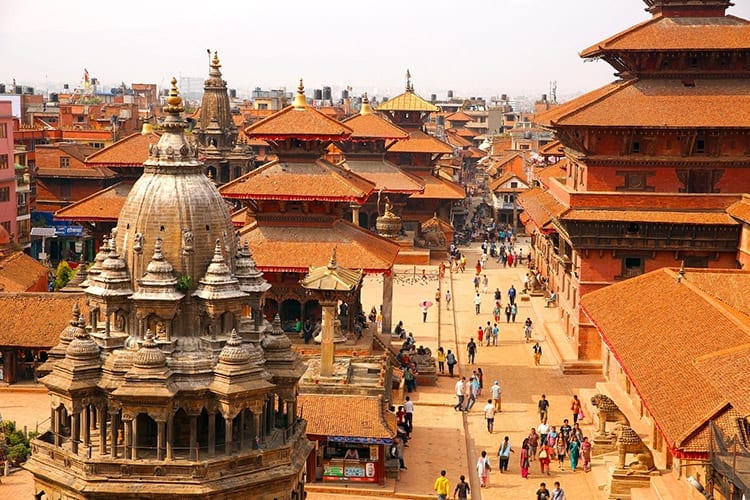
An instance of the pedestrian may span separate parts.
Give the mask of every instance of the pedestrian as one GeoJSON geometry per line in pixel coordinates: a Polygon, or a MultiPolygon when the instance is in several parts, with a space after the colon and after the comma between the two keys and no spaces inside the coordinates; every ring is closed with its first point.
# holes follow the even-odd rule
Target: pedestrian
{"type": "Polygon", "coordinates": [[[501,292],[498,287],[495,291],[494,294],[494,300],[499,302],[500,300],[501,302],[501,292]]]}
{"type": "Polygon", "coordinates": [[[475,267],[476,273],[477,276],[481,274],[482,268],[481,261],[479,260],[478,259],[475,267]]]}
{"type": "Polygon", "coordinates": [[[467,349],[468,359],[470,364],[474,364],[474,362],[476,351],[477,346],[472,337],[467,345],[467,349]]]}
{"type": "Polygon", "coordinates": [[[540,464],[540,470],[542,475],[545,474],[550,475],[550,462],[554,453],[554,449],[550,446],[543,440],[540,446],[538,455],[540,464]]]}
{"type": "Polygon", "coordinates": [[[491,344],[492,333],[492,329],[490,321],[487,321],[486,325],[484,329],[484,337],[486,345],[487,347],[491,344]]]}
{"type": "Polygon", "coordinates": [[[439,477],[436,480],[434,484],[434,490],[437,494],[437,500],[447,500],[448,496],[450,490],[449,481],[446,476],[447,472],[444,470],[442,470],[439,477]]]}
{"type": "Polygon", "coordinates": [[[481,367],[480,367],[478,368],[477,369],[476,376],[478,379],[479,391],[478,396],[479,394],[480,396],[484,386],[483,385],[483,372],[481,367]]]}
{"type": "Polygon", "coordinates": [[[547,439],[550,428],[546,420],[543,420],[537,427],[537,433],[539,434],[540,438],[540,442],[543,444],[547,443],[547,439]]]}
{"type": "Polygon", "coordinates": [[[479,293],[477,292],[474,298],[475,314],[478,315],[480,314],[481,302],[481,297],[479,293]]]}
{"type": "Polygon", "coordinates": [[[467,413],[473,406],[476,402],[477,397],[479,392],[479,386],[478,377],[470,377],[470,382],[468,387],[469,389],[469,394],[467,395],[468,399],[466,406],[467,413]]]}
{"type": "Polygon", "coordinates": [[[521,477],[528,479],[528,473],[530,464],[529,449],[528,442],[528,438],[525,438],[522,444],[520,455],[520,463],[521,477]]]}
{"type": "Polygon", "coordinates": [[[390,454],[392,458],[397,458],[399,462],[399,470],[407,470],[404,461],[403,454],[404,442],[398,437],[393,438],[393,443],[390,450],[390,454]]]}
{"type": "Polygon", "coordinates": [[[478,346],[482,346],[483,344],[484,330],[480,324],[477,331],[478,346]]]}
{"type": "Polygon", "coordinates": [[[405,415],[405,425],[409,434],[411,434],[413,430],[413,423],[414,405],[409,396],[406,396],[404,405],[405,415]]]}
{"type": "Polygon", "coordinates": [[[465,377],[461,377],[461,379],[456,382],[455,389],[455,393],[458,400],[456,405],[454,405],[454,410],[457,411],[462,410],[465,396],[465,387],[466,381],[465,377]]]}
{"type": "Polygon", "coordinates": [[[493,346],[497,346],[498,339],[499,333],[499,328],[496,322],[493,324],[492,333],[492,344],[493,346]]]}
{"type": "Polygon", "coordinates": [[[581,413],[582,407],[577,395],[573,395],[570,409],[573,415],[573,424],[577,423],[579,418],[579,414],[581,413]]]}
{"type": "Polygon", "coordinates": [[[485,417],[487,425],[487,429],[490,434],[494,433],[493,432],[495,413],[495,407],[493,403],[492,399],[488,399],[488,401],[484,408],[485,417]]]}
{"type": "Polygon", "coordinates": [[[444,374],[445,363],[446,359],[446,355],[444,350],[442,346],[440,346],[437,351],[437,355],[438,369],[440,374],[444,374]]]}
{"type": "Polygon", "coordinates": [[[450,309],[452,295],[450,290],[447,290],[445,295],[446,305],[446,309],[450,309]]]}
{"type": "Polygon", "coordinates": [[[582,462],[584,472],[589,472],[591,469],[591,451],[592,447],[591,443],[587,437],[583,437],[580,446],[580,451],[582,462]]]}
{"type": "Polygon", "coordinates": [[[426,322],[428,308],[425,302],[423,302],[420,307],[421,307],[421,310],[423,318],[423,322],[426,322]]]}
{"type": "Polygon", "coordinates": [[[583,432],[581,428],[580,427],[580,419],[579,417],[579,422],[574,424],[573,427],[572,431],[572,435],[575,436],[578,441],[580,446],[580,444],[583,439],[583,432]]]}
{"type": "Polygon", "coordinates": [[[558,434],[555,426],[550,426],[550,429],[547,435],[547,443],[554,448],[558,437],[558,434]]]}
{"type": "Polygon", "coordinates": [[[527,440],[529,456],[529,461],[534,461],[536,456],[537,451],[539,444],[539,435],[536,431],[536,429],[532,427],[530,433],[527,437],[528,441],[527,440]]]}
{"type": "Polygon", "coordinates": [[[510,303],[508,303],[505,308],[505,312],[506,320],[507,323],[510,323],[511,316],[512,312],[512,308],[510,303]]]}
{"type": "Polygon", "coordinates": [[[572,436],[567,450],[569,456],[570,464],[572,472],[576,471],[578,461],[580,452],[580,444],[578,440],[575,436],[572,436]]]}
{"type": "Polygon", "coordinates": [[[534,361],[534,365],[536,366],[540,366],[540,362],[542,354],[542,348],[538,341],[537,341],[533,347],[534,361]]]}
{"type": "Polygon", "coordinates": [[[540,483],[540,488],[538,489],[536,493],[537,497],[537,500],[549,500],[550,498],[550,491],[546,488],[546,484],[543,482],[540,483]]]}
{"type": "Polygon", "coordinates": [[[516,294],[516,290],[514,286],[515,285],[511,285],[508,291],[508,299],[510,303],[511,304],[515,303],[516,294]]]}
{"type": "Polygon", "coordinates": [[[498,380],[495,380],[492,386],[491,385],[490,393],[493,404],[495,408],[496,412],[501,412],[501,396],[502,392],[498,380]]]}
{"type": "Polygon", "coordinates": [[[489,474],[491,470],[491,464],[487,455],[486,451],[483,450],[477,462],[477,471],[480,478],[480,487],[488,487],[489,474]]]}
{"type": "Polygon", "coordinates": [[[559,433],[565,444],[567,448],[568,443],[569,443],[572,431],[572,427],[569,424],[569,420],[564,418],[563,424],[560,428],[559,433]]]}
{"type": "Polygon", "coordinates": [[[500,446],[498,452],[499,465],[499,469],[501,473],[507,471],[510,455],[510,453],[515,453],[509,441],[509,436],[505,436],[503,441],[500,446]]]}
{"type": "Polygon", "coordinates": [[[498,301],[496,301],[492,312],[495,323],[499,322],[501,317],[501,303],[498,301]]]}
{"type": "Polygon", "coordinates": [[[450,378],[454,376],[454,368],[457,363],[456,356],[455,358],[454,352],[453,354],[451,350],[448,350],[446,356],[446,363],[448,367],[449,374],[450,378]]]}
{"type": "Polygon", "coordinates": [[[551,500],[567,500],[565,494],[564,490],[560,487],[560,482],[555,480],[553,489],[551,492],[551,500]]]}
{"type": "Polygon", "coordinates": [[[518,313],[518,307],[517,303],[514,302],[511,306],[511,321],[514,322],[516,321],[517,311],[518,313]]]}
{"type": "Polygon", "coordinates": [[[476,292],[478,292],[481,281],[481,279],[479,274],[476,274],[472,279],[475,291],[476,292]]]}
{"type": "Polygon", "coordinates": [[[538,410],[540,417],[540,421],[546,421],[547,419],[549,407],[549,402],[546,398],[546,394],[542,394],[540,399],[538,403],[538,410]]]}
{"type": "Polygon", "coordinates": [[[405,387],[408,393],[410,393],[416,390],[415,374],[413,370],[411,365],[407,365],[404,370],[404,375],[405,387]]]}
{"type": "Polygon", "coordinates": [[[465,480],[465,476],[461,474],[459,483],[457,484],[453,494],[453,499],[464,500],[468,499],[468,495],[470,494],[470,488],[469,484],[465,480]]]}
{"type": "Polygon", "coordinates": [[[482,285],[483,293],[488,293],[488,278],[486,274],[484,274],[482,280],[482,285]]]}
{"type": "Polygon", "coordinates": [[[564,462],[566,454],[567,449],[567,445],[565,439],[561,436],[555,441],[555,449],[557,457],[559,469],[564,471],[564,462]]]}
{"type": "Polygon", "coordinates": [[[508,267],[512,267],[513,266],[513,262],[514,256],[512,252],[513,251],[509,251],[507,255],[507,265],[508,267]]]}

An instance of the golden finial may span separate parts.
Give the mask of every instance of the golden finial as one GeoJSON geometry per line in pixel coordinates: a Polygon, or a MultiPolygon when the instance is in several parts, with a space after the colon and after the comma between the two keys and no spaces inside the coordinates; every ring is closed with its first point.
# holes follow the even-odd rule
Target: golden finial
{"type": "Polygon", "coordinates": [[[333,248],[331,257],[327,267],[328,267],[328,269],[332,270],[337,268],[336,253],[337,248],[335,245],[333,248]]]}
{"type": "Polygon", "coordinates": [[[182,101],[177,88],[177,80],[174,76],[171,80],[171,87],[168,95],[167,102],[170,106],[179,106],[182,101]]]}
{"type": "Polygon", "coordinates": [[[216,68],[218,68],[221,66],[220,63],[218,56],[218,51],[214,51],[214,53],[212,61],[212,66],[216,68]]]}
{"type": "Polygon", "coordinates": [[[306,108],[307,104],[304,92],[303,78],[300,78],[300,82],[297,91],[296,95],[293,102],[293,108],[300,110],[306,108]]]}
{"type": "Polygon", "coordinates": [[[361,115],[365,115],[372,114],[372,109],[370,105],[367,93],[365,92],[363,96],[360,112],[361,115]]]}

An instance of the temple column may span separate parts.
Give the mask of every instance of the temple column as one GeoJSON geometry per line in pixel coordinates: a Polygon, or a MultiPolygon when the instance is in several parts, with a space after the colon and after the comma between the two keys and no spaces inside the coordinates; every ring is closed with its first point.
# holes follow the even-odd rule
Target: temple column
{"type": "Polygon", "coordinates": [[[164,460],[165,435],[166,431],[165,429],[166,425],[166,421],[157,421],[157,460],[161,461],[164,460]]]}
{"type": "Polygon", "coordinates": [[[73,454],[78,454],[78,446],[80,438],[80,412],[76,412],[71,414],[71,450],[73,454]]]}
{"type": "Polygon", "coordinates": [[[104,334],[105,338],[110,336],[111,326],[111,321],[110,312],[108,308],[106,308],[105,313],[105,327],[104,334]]]}
{"type": "Polygon", "coordinates": [[[190,460],[198,460],[198,456],[197,449],[198,445],[197,436],[197,415],[190,415],[190,450],[189,454],[190,460]]]}
{"type": "Polygon", "coordinates": [[[166,430],[167,434],[166,439],[166,460],[173,461],[173,453],[174,431],[174,415],[170,415],[167,421],[166,426],[166,430]]]}
{"type": "Polygon", "coordinates": [[[262,423],[261,422],[261,413],[257,412],[259,413],[254,412],[253,414],[255,433],[256,434],[254,438],[259,449],[260,445],[260,432],[262,423]]]}
{"type": "Polygon", "coordinates": [[[225,417],[225,453],[228,455],[232,454],[232,427],[233,429],[232,422],[232,417],[225,417]]]}
{"type": "Polygon", "coordinates": [[[208,418],[208,456],[211,457],[215,456],[215,444],[216,432],[215,419],[216,413],[209,413],[208,418]]]}
{"type": "Polygon", "coordinates": [[[110,411],[110,432],[111,454],[112,458],[117,458],[118,439],[119,419],[119,411],[110,411]]]}
{"type": "Polygon", "coordinates": [[[296,400],[287,401],[287,428],[292,427],[296,418],[296,400]]]}
{"type": "Polygon", "coordinates": [[[61,446],[61,412],[60,407],[53,409],[53,423],[54,441],[54,445],[58,447],[61,446]]]}
{"type": "Polygon", "coordinates": [[[360,206],[355,203],[351,203],[350,207],[352,211],[352,223],[357,226],[359,226],[359,216],[360,206]]]}
{"type": "Polygon", "coordinates": [[[107,430],[106,421],[104,415],[104,409],[101,407],[96,407],[96,419],[99,429],[99,438],[100,456],[104,456],[107,452],[107,430]]]}
{"type": "Polygon", "coordinates": [[[240,450],[243,450],[245,446],[245,410],[243,409],[240,413],[240,425],[239,436],[240,440],[239,447],[240,450]]]}
{"type": "Polygon", "coordinates": [[[390,335],[392,327],[392,314],[393,292],[393,268],[387,272],[383,274],[383,285],[382,308],[382,328],[381,333],[390,335]]]}
{"type": "Polygon", "coordinates": [[[131,460],[138,460],[138,444],[139,440],[138,437],[138,433],[137,416],[131,420],[131,425],[132,429],[131,436],[131,460]]]}
{"type": "Polygon", "coordinates": [[[322,308],[322,330],[320,350],[321,352],[320,377],[331,377],[333,374],[333,366],[335,354],[334,335],[334,322],[336,318],[336,301],[329,300],[325,301],[321,300],[320,304],[322,308]]]}
{"type": "Polygon", "coordinates": [[[124,458],[130,458],[132,451],[132,420],[127,420],[123,419],[124,425],[124,458]]]}
{"type": "Polygon", "coordinates": [[[80,430],[81,428],[81,439],[83,446],[90,447],[90,420],[89,407],[87,406],[81,413],[80,430]]]}

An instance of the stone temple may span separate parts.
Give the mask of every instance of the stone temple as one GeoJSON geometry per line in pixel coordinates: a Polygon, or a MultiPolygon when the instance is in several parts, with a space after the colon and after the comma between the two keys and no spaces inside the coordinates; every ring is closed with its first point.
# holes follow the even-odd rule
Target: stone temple
{"type": "Polygon", "coordinates": [[[304,463],[313,445],[305,438],[306,422],[296,417],[298,382],[305,368],[281,328],[274,328],[261,318],[264,295],[270,286],[257,270],[247,245],[239,249],[226,204],[196,158],[196,148],[184,136],[183,105],[174,78],[165,108],[164,135],[151,146],[142,177],[134,185],[120,215],[116,230],[100,251],[85,283],[86,303],[74,307],[72,319],[42,369],[51,400],[50,428],[32,442],[32,456],[26,467],[33,473],[37,498],[210,498],[299,499],[304,498],[304,463]]]}

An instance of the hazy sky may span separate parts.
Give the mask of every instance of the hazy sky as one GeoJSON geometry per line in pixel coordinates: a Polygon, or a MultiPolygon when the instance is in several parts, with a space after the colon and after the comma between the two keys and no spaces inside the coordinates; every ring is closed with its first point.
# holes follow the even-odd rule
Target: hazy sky
{"type": "MultiPolygon", "coordinates": [[[[551,81],[556,80],[558,97],[593,89],[613,79],[613,69],[603,61],[585,63],[576,55],[583,49],[649,17],[641,0],[385,0],[372,2],[332,0],[242,1],[192,1],[135,0],[98,2],[73,0],[0,0],[0,82],[54,86],[64,82],[78,86],[85,68],[105,84],[141,82],[167,85],[171,76],[206,77],[208,70],[206,49],[218,50],[225,80],[242,93],[257,86],[265,88],[295,87],[302,76],[307,89],[352,86],[354,92],[393,96],[403,91],[405,70],[409,67],[416,92],[425,97],[434,92],[442,99],[449,88],[458,96],[529,95],[547,94],[551,81]]],[[[750,19],[750,0],[736,0],[729,13],[750,19]]]]}

